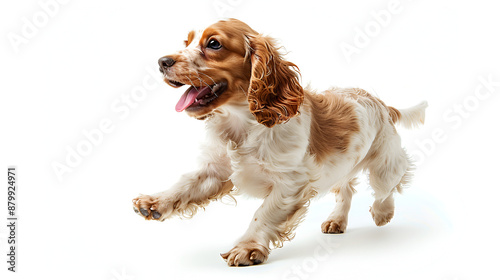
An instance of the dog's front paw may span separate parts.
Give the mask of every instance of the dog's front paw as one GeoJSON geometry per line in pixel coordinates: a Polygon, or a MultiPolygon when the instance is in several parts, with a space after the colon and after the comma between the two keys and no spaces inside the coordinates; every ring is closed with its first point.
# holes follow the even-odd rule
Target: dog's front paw
{"type": "Polygon", "coordinates": [[[133,204],[133,208],[136,213],[148,220],[163,220],[162,217],[164,213],[164,209],[160,209],[162,208],[160,204],[160,198],[155,196],[144,195],[140,195],[140,196],[132,200],[133,204]]]}
{"type": "Polygon", "coordinates": [[[226,260],[229,266],[243,266],[256,265],[261,263],[265,261],[269,254],[269,249],[266,247],[256,242],[241,242],[228,252],[224,254],[221,254],[222,258],[226,260]]]}

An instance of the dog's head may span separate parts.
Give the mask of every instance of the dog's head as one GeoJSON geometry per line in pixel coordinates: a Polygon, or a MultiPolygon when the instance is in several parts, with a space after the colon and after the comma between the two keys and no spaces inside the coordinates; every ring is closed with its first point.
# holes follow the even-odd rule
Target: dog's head
{"type": "Polygon", "coordinates": [[[229,104],[247,104],[258,122],[268,127],[284,122],[296,115],[304,97],[303,90],[299,83],[299,73],[296,65],[283,59],[273,39],[262,35],[250,28],[247,24],[235,19],[231,19],[218,22],[201,31],[191,31],[185,43],[186,48],[174,54],[159,58],[160,71],[163,73],[165,82],[174,87],[189,86],[176,105],[176,111],[185,111],[191,116],[202,119],[211,114],[218,112],[217,108],[229,104]]]}

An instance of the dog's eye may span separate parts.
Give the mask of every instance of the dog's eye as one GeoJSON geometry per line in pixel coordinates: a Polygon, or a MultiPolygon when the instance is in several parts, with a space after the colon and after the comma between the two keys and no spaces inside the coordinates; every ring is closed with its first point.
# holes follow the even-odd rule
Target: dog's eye
{"type": "Polygon", "coordinates": [[[222,46],[219,41],[215,40],[216,39],[212,39],[208,42],[207,47],[208,48],[216,50],[221,48],[222,46]]]}

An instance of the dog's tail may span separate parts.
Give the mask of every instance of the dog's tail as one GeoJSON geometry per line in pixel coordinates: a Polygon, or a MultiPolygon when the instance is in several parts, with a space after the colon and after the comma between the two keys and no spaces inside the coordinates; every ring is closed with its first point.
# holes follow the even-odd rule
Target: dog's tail
{"type": "Polygon", "coordinates": [[[410,108],[404,109],[399,110],[393,107],[388,106],[390,116],[394,124],[395,123],[399,123],[404,127],[410,129],[417,127],[421,124],[424,124],[425,118],[425,109],[427,108],[428,104],[425,100],[419,104],[410,108]]]}

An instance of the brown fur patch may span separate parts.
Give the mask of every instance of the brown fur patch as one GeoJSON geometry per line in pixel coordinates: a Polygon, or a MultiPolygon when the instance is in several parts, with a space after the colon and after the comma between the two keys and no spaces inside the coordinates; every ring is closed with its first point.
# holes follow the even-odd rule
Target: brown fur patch
{"type": "Polygon", "coordinates": [[[184,41],[186,47],[191,43],[195,36],[195,31],[193,30],[189,32],[188,35],[188,39],[184,41]]]}
{"type": "Polygon", "coordinates": [[[217,98],[204,106],[193,108],[187,108],[186,113],[190,116],[199,119],[203,119],[212,113],[219,107],[225,104],[237,104],[246,102],[247,97],[246,94],[251,76],[251,63],[247,56],[248,44],[247,34],[254,35],[258,34],[244,23],[237,20],[231,19],[218,22],[206,28],[203,32],[200,40],[196,42],[196,32],[189,32],[186,44],[196,45],[198,51],[177,52],[168,56],[175,60],[176,62],[165,75],[165,79],[179,82],[184,84],[198,87],[211,86],[217,83],[225,82],[227,86],[226,90],[217,98]],[[216,50],[206,47],[210,39],[216,39],[221,43],[222,47],[216,50]]]}
{"type": "Polygon", "coordinates": [[[310,109],[311,115],[310,150],[311,154],[315,155],[317,162],[321,162],[334,153],[341,153],[346,151],[350,144],[351,136],[360,130],[354,105],[347,101],[343,95],[339,94],[333,89],[322,94],[308,93],[305,96],[305,103],[310,109]]]}
{"type": "Polygon", "coordinates": [[[296,115],[304,98],[304,92],[299,82],[299,76],[298,67],[294,64],[283,59],[280,54],[276,45],[272,38],[259,35],[248,35],[251,52],[252,74],[248,94],[248,98],[250,110],[255,116],[258,122],[268,127],[285,122],[296,115]]]}
{"type": "Polygon", "coordinates": [[[401,118],[402,116],[400,111],[393,107],[389,106],[388,105],[389,115],[393,123],[394,124],[398,122],[401,118]]]}

